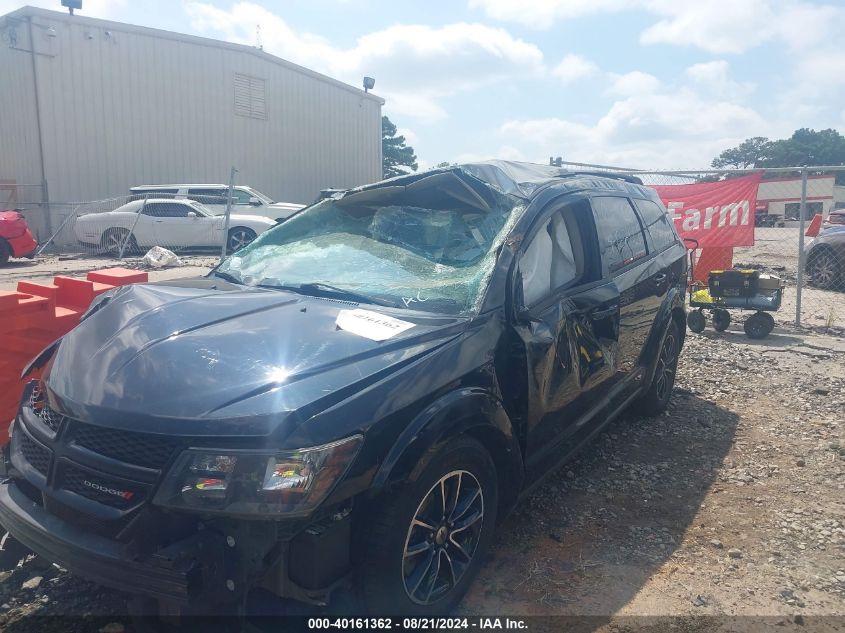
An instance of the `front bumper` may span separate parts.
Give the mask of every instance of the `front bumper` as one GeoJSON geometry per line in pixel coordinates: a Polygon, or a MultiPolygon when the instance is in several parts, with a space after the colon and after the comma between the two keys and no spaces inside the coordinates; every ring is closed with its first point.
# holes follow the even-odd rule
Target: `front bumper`
{"type": "Polygon", "coordinates": [[[101,537],[69,524],[48,512],[28,497],[11,480],[0,484],[0,523],[19,541],[46,559],[98,583],[134,594],[141,594],[170,602],[187,603],[199,588],[199,570],[195,564],[173,569],[134,560],[129,546],[101,537]]]}

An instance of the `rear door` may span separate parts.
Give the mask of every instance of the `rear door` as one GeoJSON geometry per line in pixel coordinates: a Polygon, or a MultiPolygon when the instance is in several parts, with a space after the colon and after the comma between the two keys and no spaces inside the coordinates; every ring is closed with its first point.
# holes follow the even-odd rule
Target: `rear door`
{"type": "Polygon", "coordinates": [[[228,192],[228,188],[192,188],[188,190],[188,198],[202,204],[214,215],[221,215],[225,214],[226,206],[226,197],[228,192]]]}
{"type": "Polygon", "coordinates": [[[617,364],[617,381],[631,377],[639,367],[638,360],[658,311],[662,297],[668,289],[668,277],[654,259],[654,253],[649,251],[645,230],[631,201],[625,196],[594,196],[591,200],[601,255],[603,278],[615,284],[619,292],[619,307],[620,311],[617,364]]]}
{"type": "Polygon", "coordinates": [[[577,202],[558,206],[527,235],[517,266],[516,282],[522,295],[520,314],[515,329],[524,350],[527,405],[526,464],[529,480],[539,477],[565,457],[589,428],[589,422],[602,412],[604,405],[604,392],[616,373],[615,363],[619,320],[619,293],[611,280],[602,278],[590,206],[585,199],[577,202]]]}

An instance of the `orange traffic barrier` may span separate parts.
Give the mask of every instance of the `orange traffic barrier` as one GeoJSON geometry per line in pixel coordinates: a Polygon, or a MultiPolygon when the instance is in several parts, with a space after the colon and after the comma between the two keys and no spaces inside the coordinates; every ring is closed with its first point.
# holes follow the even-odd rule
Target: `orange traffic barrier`
{"type": "Polygon", "coordinates": [[[711,271],[716,270],[727,270],[732,268],[733,264],[733,247],[707,247],[702,248],[696,259],[694,270],[693,281],[700,282],[706,285],[708,281],[708,276],[711,271]]]}
{"type": "Polygon", "coordinates": [[[808,228],[805,233],[805,236],[812,237],[816,237],[820,232],[821,227],[822,223],[822,214],[818,213],[814,215],[814,216],[808,228]]]}
{"type": "Polygon", "coordinates": [[[0,349],[5,350],[0,360],[0,445],[8,440],[8,427],[17,412],[25,382],[20,376],[26,366],[42,349],[77,325],[81,316],[96,296],[114,287],[134,283],[145,283],[148,279],[147,272],[118,268],[112,268],[88,273],[86,279],[61,276],[55,276],[52,285],[25,281],[18,282],[17,291],[0,291],[0,349]]]}

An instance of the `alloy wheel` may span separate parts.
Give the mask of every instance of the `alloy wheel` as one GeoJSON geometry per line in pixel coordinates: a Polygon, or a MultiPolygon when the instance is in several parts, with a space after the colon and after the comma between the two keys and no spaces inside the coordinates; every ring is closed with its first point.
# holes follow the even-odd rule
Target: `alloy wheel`
{"type": "Polygon", "coordinates": [[[834,285],[836,274],[836,263],[833,256],[828,253],[824,252],[815,259],[812,272],[813,281],[819,286],[823,288],[829,288],[834,285]]]}
{"type": "Polygon", "coordinates": [[[673,385],[677,359],[676,344],[674,333],[670,331],[665,337],[658,362],[655,388],[657,397],[661,401],[666,398],[673,385]]]}
{"type": "Polygon", "coordinates": [[[435,603],[459,583],[473,559],[481,534],[484,516],[484,501],[482,488],[477,478],[470,471],[456,470],[446,474],[430,489],[419,505],[407,533],[402,564],[404,588],[409,598],[418,605],[429,605],[435,603]]]}
{"type": "Polygon", "coordinates": [[[243,229],[239,230],[231,231],[229,238],[229,247],[232,252],[236,251],[246,246],[254,239],[254,235],[249,231],[243,229]]]}

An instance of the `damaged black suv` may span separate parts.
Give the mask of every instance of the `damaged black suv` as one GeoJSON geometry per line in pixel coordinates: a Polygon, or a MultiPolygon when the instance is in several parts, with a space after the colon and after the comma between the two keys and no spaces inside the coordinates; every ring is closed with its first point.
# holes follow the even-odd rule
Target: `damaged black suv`
{"type": "Polygon", "coordinates": [[[76,574],[156,602],[163,613],[209,613],[237,607],[251,588],[321,605],[337,587],[354,588],[370,614],[444,614],[462,598],[483,560],[496,524],[528,490],[631,404],[653,415],[667,407],[684,338],[685,250],[654,191],[625,175],[577,173],[521,163],[487,162],[415,174],[333,194],[261,236],[204,277],[124,287],[107,293],[94,302],[78,326],[34,360],[31,369],[44,368],[43,378],[29,383],[4,456],[5,474],[0,485],[0,522],[16,541],[76,574]]]}

